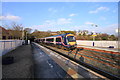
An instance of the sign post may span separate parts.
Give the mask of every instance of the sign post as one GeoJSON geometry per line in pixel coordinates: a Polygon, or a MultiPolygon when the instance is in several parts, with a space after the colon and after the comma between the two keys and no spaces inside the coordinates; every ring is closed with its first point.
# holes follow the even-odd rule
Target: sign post
{"type": "Polygon", "coordinates": [[[92,37],[93,35],[93,45],[94,47],[95,36],[97,36],[96,33],[93,33],[92,37]]]}

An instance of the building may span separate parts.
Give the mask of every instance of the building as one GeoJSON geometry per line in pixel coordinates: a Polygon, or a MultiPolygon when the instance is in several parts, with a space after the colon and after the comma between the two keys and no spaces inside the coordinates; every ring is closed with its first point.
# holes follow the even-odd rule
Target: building
{"type": "Polygon", "coordinates": [[[9,37],[10,36],[8,31],[4,28],[0,26],[0,39],[8,39],[9,37]]]}
{"type": "Polygon", "coordinates": [[[12,30],[8,30],[0,26],[0,40],[3,39],[3,40],[10,39],[20,39],[22,35],[20,34],[23,34],[19,31],[12,30]]]}
{"type": "Polygon", "coordinates": [[[76,35],[88,35],[89,31],[88,33],[88,30],[84,30],[82,31],[80,30],[76,32],[76,35]]]}
{"type": "Polygon", "coordinates": [[[52,35],[58,35],[58,33],[56,32],[51,32],[52,35]]]}

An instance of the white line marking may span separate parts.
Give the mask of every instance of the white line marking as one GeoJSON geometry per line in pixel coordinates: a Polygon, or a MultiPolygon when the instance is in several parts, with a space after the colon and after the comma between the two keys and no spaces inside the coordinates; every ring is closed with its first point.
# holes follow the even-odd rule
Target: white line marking
{"type": "Polygon", "coordinates": [[[48,64],[52,69],[53,67],[54,66],[47,61],[48,64]]]}

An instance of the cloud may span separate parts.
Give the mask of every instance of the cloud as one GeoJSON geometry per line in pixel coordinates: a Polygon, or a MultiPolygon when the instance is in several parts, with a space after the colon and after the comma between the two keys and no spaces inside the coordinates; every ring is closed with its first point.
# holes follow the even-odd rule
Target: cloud
{"type": "Polygon", "coordinates": [[[69,21],[73,19],[69,18],[68,18],[69,21]]]}
{"type": "Polygon", "coordinates": [[[52,22],[49,20],[44,21],[47,23],[48,23],[52,22]]]}
{"type": "MultiPolygon", "coordinates": [[[[95,31],[93,32],[102,33],[113,34],[117,34],[116,30],[118,29],[118,24],[109,24],[111,25],[101,26],[100,25],[97,27],[86,25],[84,25],[74,26],[74,29],[79,30],[88,30],[90,32],[95,31]]],[[[90,23],[88,22],[88,24],[92,24],[90,23]]]]}
{"type": "Polygon", "coordinates": [[[59,18],[56,20],[46,20],[45,23],[51,25],[60,25],[72,23],[71,20],[73,19],[69,18],[59,18]]]}
{"type": "Polygon", "coordinates": [[[47,20],[42,24],[45,25],[55,25],[56,24],[55,20],[47,20]]]}
{"type": "Polygon", "coordinates": [[[71,23],[71,20],[73,19],[67,18],[69,19],[64,18],[60,18],[57,20],[57,24],[66,24],[71,23]]]}
{"type": "Polygon", "coordinates": [[[95,27],[88,29],[91,31],[99,32],[102,33],[115,34],[115,30],[118,28],[118,24],[109,24],[111,25],[101,26],[95,27]]]}
{"type": "Polygon", "coordinates": [[[15,21],[19,21],[21,18],[22,17],[11,15],[12,14],[8,14],[5,16],[0,16],[0,20],[8,20],[15,21]]]}
{"type": "Polygon", "coordinates": [[[110,9],[107,7],[100,7],[95,10],[91,11],[88,12],[91,13],[97,13],[101,11],[108,11],[110,9]]]}
{"type": "Polygon", "coordinates": [[[117,28],[118,28],[118,24],[110,24],[112,25],[108,25],[103,31],[107,32],[108,33],[115,33],[117,28]]]}
{"type": "Polygon", "coordinates": [[[33,29],[44,30],[44,31],[49,30],[60,30],[60,28],[63,29],[60,27],[68,25],[73,22],[71,20],[73,19],[69,18],[57,18],[59,19],[52,20],[48,20],[44,21],[44,23],[40,25],[35,25],[31,27],[33,29]]]}
{"type": "Polygon", "coordinates": [[[85,22],[85,24],[90,25],[95,24],[92,22],[85,22]]]}
{"type": "Polygon", "coordinates": [[[77,15],[75,14],[73,14],[73,13],[69,15],[70,17],[75,16],[77,15]]]}
{"type": "Polygon", "coordinates": [[[49,8],[48,11],[51,12],[55,13],[59,10],[57,10],[53,8],[49,8]]]}

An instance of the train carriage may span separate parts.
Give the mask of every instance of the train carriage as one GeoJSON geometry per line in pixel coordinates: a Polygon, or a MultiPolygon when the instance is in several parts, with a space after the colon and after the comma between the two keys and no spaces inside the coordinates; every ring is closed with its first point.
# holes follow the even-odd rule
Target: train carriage
{"type": "Polygon", "coordinates": [[[63,48],[70,49],[70,50],[75,49],[77,44],[76,45],[76,40],[74,35],[70,33],[66,33],[66,34],[57,35],[43,38],[40,38],[35,41],[42,43],[43,43],[47,45],[55,46],[59,48],[63,48]]]}

